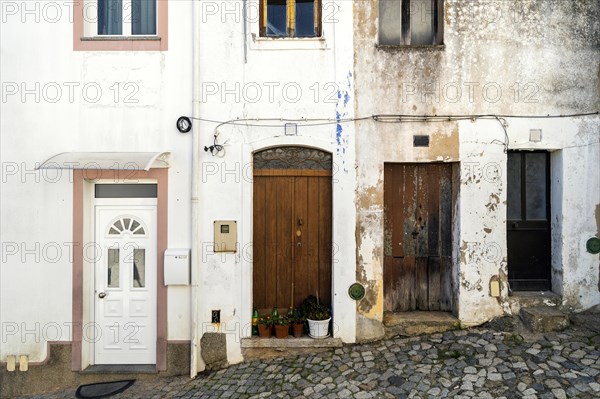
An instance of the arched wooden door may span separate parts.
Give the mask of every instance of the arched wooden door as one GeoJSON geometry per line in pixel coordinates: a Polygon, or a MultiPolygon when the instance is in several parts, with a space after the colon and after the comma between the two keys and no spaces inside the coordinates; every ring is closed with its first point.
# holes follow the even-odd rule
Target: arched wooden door
{"type": "Polygon", "coordinates": [[[254,156],[253,239],[253,305],[263,311],[276,307],[283,310],[292,306],[297,307],[308,295],[315,295],[326,305],[331,306],[332,212],[332,154],[315,149],[300,147],[278,147],[257,152],[254,156]]]}

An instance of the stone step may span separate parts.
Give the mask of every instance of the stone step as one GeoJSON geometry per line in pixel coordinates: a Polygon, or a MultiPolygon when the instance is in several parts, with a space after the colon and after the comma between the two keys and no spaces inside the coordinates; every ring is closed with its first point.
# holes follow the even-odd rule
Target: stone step
{"type": "Polygon", "coordinates": [[[342,340],[338,338],[330,338],[317,339],[306,337],[296,338],[292,336],[288,336],[287,338],[278,339],[273,337],[269,338],[262,338],[256,337],[246,338],[242,338],[241,343],[241,348],[303,348],[342,347],[342,340]]]}
{"type": "Polygon", "coordinates": [[[386,329],[386,336],[397,335],[414,336],[424,334],[429,334],[443,332],[460,328],[460,321],[450,313],[446,312],[435,312],[415,311],[413,312],[389,312],[384,314],[383,323],[386,329]]]}
{"type": "Polygon", "coordinates": [[[569,316],[556,308],[545,306],[535,306],[533,307],[524,307],[520,309],[520,317],[525,327],[532,332],[544,332],[561,331],[567,328],[570,325],[569,316]]]}
{"type": "Polygon", "coordinates": [[[574,324],[586,328],[595,332],[600,333],[600,305],[595,305],[595,306],[579,313],[575,313],[570,315],[570,321],[574,324]]]}
{"type": "Polygon", "coordinates": [[[508,302],[511,310],[511,313],[515,315],[519,314],[521,308],[535,307],[539,306],[554,307],[560,307],[562,303],[562,297],[559,295],[550,291],[518,291],[516,292],[511,292],[508,298],[508,302]]]}

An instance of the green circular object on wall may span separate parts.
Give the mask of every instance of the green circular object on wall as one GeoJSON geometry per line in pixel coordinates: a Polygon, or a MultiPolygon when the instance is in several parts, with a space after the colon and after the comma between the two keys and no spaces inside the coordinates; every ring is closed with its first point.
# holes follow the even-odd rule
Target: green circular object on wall
{"type": "Polygon", "coordinates": [[[354,283],[349,287],[348,292],[349,295],[352,299],[357,300],[364,298],[365,294],[365,288],[359,283],[354,283]]]}
{"type": "Polygon", "coordinates": [[[597,237],[593,237],[589,239],[588,239],[586,243],[586,248],[588,252],[592,254],[596,254],[600,253],[600,241],[597,237]]]}

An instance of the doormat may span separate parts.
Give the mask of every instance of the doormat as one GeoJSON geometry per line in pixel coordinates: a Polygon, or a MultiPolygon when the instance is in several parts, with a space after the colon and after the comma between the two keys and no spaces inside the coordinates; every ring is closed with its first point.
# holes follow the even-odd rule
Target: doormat
{"type": "Polygon", "coordinates": [[[109,397],[122,392],[131,387],[136,380],[124,380],[122,381],[117,381],[101,383],[88,384],[79,386],[76,392],[76,398],[81,399],[93,399],[109,397]]]}

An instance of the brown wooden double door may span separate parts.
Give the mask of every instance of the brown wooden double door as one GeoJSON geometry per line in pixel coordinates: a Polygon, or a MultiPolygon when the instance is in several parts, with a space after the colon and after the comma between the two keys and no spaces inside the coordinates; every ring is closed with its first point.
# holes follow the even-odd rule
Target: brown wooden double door
{"type": "Polygon", "coordinates": [[[418,310],[441,311],[452,311],[452,205],[453,201],[452,164],[396,164],[386,163],[384,169],[384,310],[393,312],[418,310]]]}
{"type": "Polygon", "coordinates": [[[253,306],[263,309],[297,307],[309,295],[317,295],[322,303],[331,306],[332,213],[332,199],[331,172],[319,170],[255,170],[254,185],[253,266],[253,306]]]}

